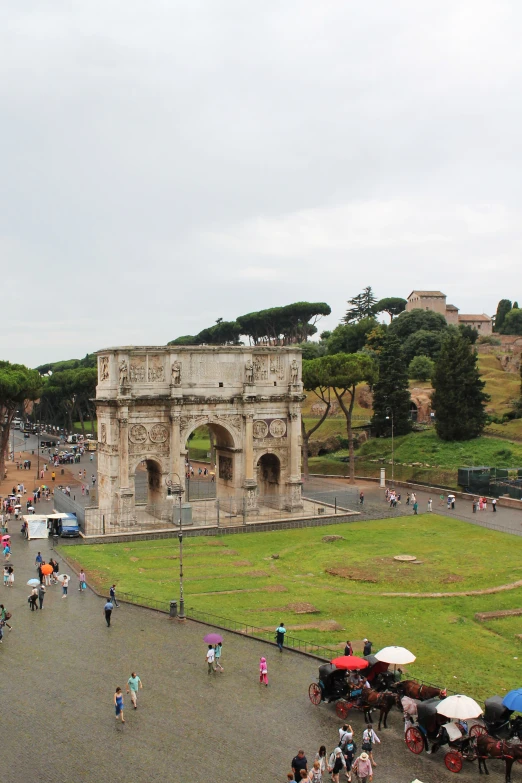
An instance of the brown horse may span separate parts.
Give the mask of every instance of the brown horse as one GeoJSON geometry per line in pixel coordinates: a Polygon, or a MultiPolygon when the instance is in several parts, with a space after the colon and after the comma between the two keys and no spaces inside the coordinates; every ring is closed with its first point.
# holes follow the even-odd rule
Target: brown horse
{"type": "Polygon", "coordinates": [[[423,701],[433,698],[445,699],[447,695],[446,689],[441,689],[434,687],[420,684],[412,680],[408,680],[397,683],[396,690],[402,696],[406,696],[423,701]]]}
{"type": "Polygon", "coordinates": [[[512,766],[515,760],[522,761],[522,744],[511,744],[505,741],[495,739],[487,735],[480,735],[476,741],[477,756],[479,763],[479,772],[481,775],[483,766],[485,774],[489,775],[486,763],[486,758],[505,760],[505,783],[511,783],[511,772],[512,766]]]}
{"type": "Polygon", "coordinates": [[[384,728],[387,728],[387,715],[395,704],[402,713],[403,710],[399,695],[389,691],[379,692],[372,689],[364,688],[360,698],[360,703],[363,708],[365,721],[368,723],[372,723],[371,713],[373,709],[379,709],[379,717],[378,730],[381,730],[381,722],[383,721],[384,728]]]}

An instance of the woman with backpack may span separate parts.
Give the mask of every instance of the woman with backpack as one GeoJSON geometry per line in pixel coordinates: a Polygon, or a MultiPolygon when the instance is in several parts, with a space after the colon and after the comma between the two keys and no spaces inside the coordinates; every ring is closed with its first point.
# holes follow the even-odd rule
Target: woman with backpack
{"type": "Polygon", "coordinates": [[[308,775],[307,780],[311,783],[323,783],[323,778],[319,760],[315,760],[311,769],[308,775]]]}
{"type": "Polygon", "coordinates": [[[315,757],[315,761],[319,761],[320,770],[323,775],[327,770],[326,751],[326,747],[323,745],[321,745],[315,757]]]}
{"type": "Polygon", "coordinates": [[[339,776],[341,771],[346,768],[346,764],[340,747],[336,747],[330,756],[328,767],[328,771],[330,772],[332,779],[332,783],[339,783],[339,776]]]}
{"type": "Polygon", "coordinates": [[[372,764],[375,768],[377,766],[373,758],[372,751],[374,743],[380,744],[380,740],[376,734],[371,723],[368,723],[366,728],[363,733],[362,742],[362,750],[367,753],[372,764]]]}

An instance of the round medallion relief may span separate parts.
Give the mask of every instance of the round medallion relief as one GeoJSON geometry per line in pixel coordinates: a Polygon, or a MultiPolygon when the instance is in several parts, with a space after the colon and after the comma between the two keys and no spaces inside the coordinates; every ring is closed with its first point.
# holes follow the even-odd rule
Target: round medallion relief
{"type": "Polygon", "coordinates": [[[166,426],[161,424],[156,424],[150,429],[149,436],[151,441],[155,443],[162,443],[166,441],[168,437],[168,430],[166,426]]]}
{"type": "Polygon", "coordinates": [[[283,420],[279,419],[274,419],[270,424],[270,432],[273,437],[278,438],[283,437],[286,433],[286,424],[283,420]]]}
{"type": "Polygon", "coordinates": [[[266,422],[262,420],[257,420],[253,422],[253,434],[254,438],[265,438],[268,433],[268,426],[266,422]]]}
{"type": "Polygon", "coordinates": [[[140,444],[145,442],[147,439],[147,430],[143,425],[137,424],[131,427],[129,431],[129,439],[134,443],[140,444]]]}

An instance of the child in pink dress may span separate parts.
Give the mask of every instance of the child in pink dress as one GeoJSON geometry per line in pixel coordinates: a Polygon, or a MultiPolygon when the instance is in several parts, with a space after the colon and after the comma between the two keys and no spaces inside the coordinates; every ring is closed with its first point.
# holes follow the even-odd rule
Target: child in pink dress
{"type": "Polygon", "coordinates": [[[260,674],[259,680],[260,684],[263,683],[268,687],[268,678],[267,665],[266,658],[261,657],[259,666],[260,674]]]}

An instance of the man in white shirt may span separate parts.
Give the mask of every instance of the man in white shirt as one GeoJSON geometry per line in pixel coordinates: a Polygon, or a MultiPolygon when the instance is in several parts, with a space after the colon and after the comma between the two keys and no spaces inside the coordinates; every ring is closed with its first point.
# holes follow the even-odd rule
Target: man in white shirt
{"type": "Polygon", "coordinates": [[[206,655],[206,659],[208,667],[208,674],[215,670],[214,664],[215,658],[215,651],[213,645],[208,645],[208,649],[206,655]]]}

